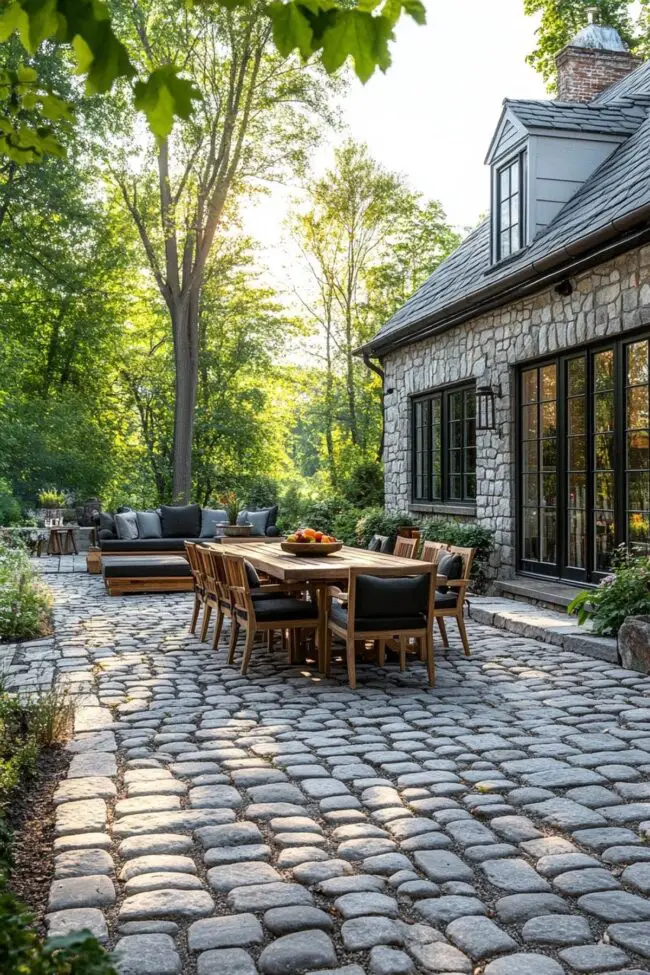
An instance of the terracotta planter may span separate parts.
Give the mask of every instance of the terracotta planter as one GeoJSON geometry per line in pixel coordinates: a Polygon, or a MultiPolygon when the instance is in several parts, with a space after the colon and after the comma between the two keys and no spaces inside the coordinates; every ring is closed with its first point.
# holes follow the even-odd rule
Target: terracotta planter
{"type": "Polygon", "coordinates": [[[223,525],[223,534],[228,537],[249,537],[252,532],[252,525],[223,525]]]}

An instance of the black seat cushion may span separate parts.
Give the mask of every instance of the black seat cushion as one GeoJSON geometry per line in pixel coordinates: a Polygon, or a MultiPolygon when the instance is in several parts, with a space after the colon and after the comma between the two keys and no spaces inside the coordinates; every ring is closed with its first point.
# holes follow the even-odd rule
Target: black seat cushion
{"type": "MultiPolygon", "coordinates": [[[[451,553],[443,555],[438,564],[437,570],[438,574],[445,576],[449,580],[458,580],[462,578],[463,572],[463,562],[462,557],[458,554],[451,553]]],[[[444,593],[448,593],[448,587],[441,583],[438,587],[439,592],[444,593]]]]}
{"type": "MultiPolygon", "coordinates": [[[[104,554],[117,554],[125,552],[183,552],[185,539],[180,538],[131,539],[127,540],[101,538],[99,542],[100,551],[104,554]]],[[[187,538],[188,541],[200,542],[199,538],[187,538]]]]}
{"type": "MultiPolygon", "coordinates": [[[[421,630],[426,624],[426,617],[422,613],[414,616],[401,617],[374,617],[370,619],[357,617],[355,621],[355,631],[362,632],[381,631],[396,634],[408,630],[421,630]]],[[[347,608],[334,600],[330,612],[330,620],[343,629],[347,629],[348,621],[348,615],[347,608]]]]}
{"type": "Polygon", "coordinates": [[[457,605],[458,597],[458,591],[449,590],[446,586],[444,594],[440,589],[435,592],[435,609],[444,609],[453,608],[457,605]]]}
{"type": "Polygon", "coordinates": [[[283,597],[270,599],[265,597],[261,598],[253,596],[256,618],[258,622],[271,622],[277,620],[315,620],[318,616],[318,611],[316,606],[308,600],[301,600],[289,597],[283,597]]]}
{"type": "Polygon", "coordinates": [[[174,506],[162,505],[161,510],[162,534],[164,538],[198,538],[201,533],[201,507],[197,503],[183,506],[174,506]]]}
{"type": "Polygon", "coordinates": [[[164,556],[160,556],[113,558],[109,557],[102,560],[102,567],[103,575],[107,578],[143,578],[166,577],[180,577],[191,576],[191,570],[188,561],[182,557],[171,555],[164,556]]]}

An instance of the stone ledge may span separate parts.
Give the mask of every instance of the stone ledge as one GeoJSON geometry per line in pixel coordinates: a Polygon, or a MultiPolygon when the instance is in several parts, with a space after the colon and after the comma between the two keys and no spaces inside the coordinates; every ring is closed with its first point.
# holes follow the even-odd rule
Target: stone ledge
{"type": "Polygon", "coordinates": [[[618,664],[617,642],[614,638],[598,637],[591,634],[578,624],[576,619],[563,614],[514,600],[498,597],[486,597],[468,596],[468,615],[470,619],[508,631],[530,639],[534,639],[579,654],[618,664]]]}

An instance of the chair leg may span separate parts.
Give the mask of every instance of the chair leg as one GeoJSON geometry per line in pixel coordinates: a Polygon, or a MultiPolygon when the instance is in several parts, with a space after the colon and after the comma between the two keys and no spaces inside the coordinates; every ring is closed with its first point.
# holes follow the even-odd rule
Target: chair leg
{"type": "Polygon", "coordinates": [[[400,661],[400,672],[404,672],[406,669],[406,650],[407,644],[406,637],[400,634],[400,649],[399,653],[400,661]]]}
{"type": "Polygon", "coordinates": [[[447,649],[449,648],[449,644],[444,619],[438,615],[437,620],[442,639],[443,647],[447,649]]]}
{"type": "Polygon", "coordinates": [[[273,650],[274,636],[274,631],[270,629],[267,633],[267,650],[270,654],[273,650]]]}
{"type": "Polygon", "coordinates": [[[288,642],[289,646],[288,655],[288,661],[289,665],[293,665],[296,661],[296,630],[290,628],[288,635],[288,642]]]}
{"type": "Polygon", "coordinates": [[[241,668],[242,675],[246,675],[248,668],[254,642],[255,634],[255,630],[249,626],[246,630],[246,639],[241,668]]]}
{"type": "Polygon", "coordinates": [[[383,638],[378,641],[378,666],[383,668],[385,666],[386,642],[383,638]]]}
{"type": "Polygon", "coordinates": [[[206,639],[212,612],[212,605],[206,602],[205,606],[203,619],[201,628],[200,639],[203,643],[206,639]]]}
{"type": "Polygon", "coordinates": [[[193,634],[195,633],[197,623],[201,605],[201,601],[198,593],[195,593],[194,605],[193,610],[189,632],[193,634]]]}
{"type": "Polygon", "coordinates": [[[217,651],[222,630],[224,614],[220,606],[216,607],[216,617],[212,642],[212,650],[217,651]]]}
{"type": "Polygon", "coordinates": [[[354,640],[347,641],[346,648],[347,665],[349,685],[351,689],[356,689],[356,644],[354,640]]]}
{"type": "Polygon", "coordinates": [[[229,645],[228,664],[231,665],[234,663],[239,628],[239,624],[234,612],[231,619],[231,628],[229,645]]]}
{"type": "Polygon", "coordinates": [[[433,630],[427,631],[426,640],[426,654],[428,675],[429,685],[433,687],[435,684],[435,666],[434,645],[433,630]]]}
{"type": "Polygon", "coordinates": [[[471,653],[466,630],[464,618],[461,611],[457,617],[457,621],[465,655],[467,656],[471,655],[471,653]]]}
{"type": "Polygon", "coordinates": [[[330,677],[331,673],[332,640],[332,633],[328,626],[326,637],[324,660],[324,672],[326,677],[330,677]]]}

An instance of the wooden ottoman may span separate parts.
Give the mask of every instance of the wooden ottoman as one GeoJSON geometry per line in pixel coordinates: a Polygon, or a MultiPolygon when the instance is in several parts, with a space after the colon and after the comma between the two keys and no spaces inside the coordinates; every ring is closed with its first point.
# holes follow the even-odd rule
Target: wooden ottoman
{"type": "Polygon", "coordinates": [[[191,591],[193,587],[193,580],[189,564],[183,556],[169,555],[153,555],[149,556],[103,556],[102,561],[102,573],[109,595],[118,595],[141,592],[158,592],[191,591]]]}

